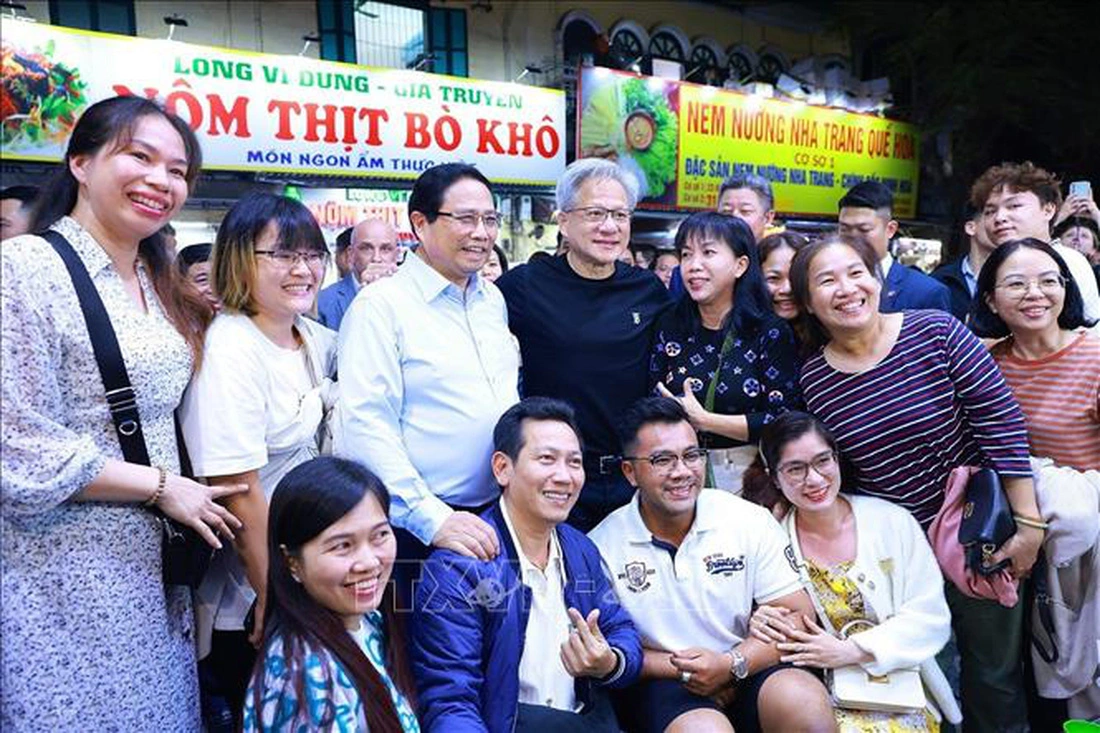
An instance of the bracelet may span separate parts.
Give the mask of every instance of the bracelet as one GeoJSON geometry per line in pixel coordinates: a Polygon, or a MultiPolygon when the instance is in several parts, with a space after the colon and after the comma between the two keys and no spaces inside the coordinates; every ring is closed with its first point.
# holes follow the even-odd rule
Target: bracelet
{"type": "Polygon", "coordinates": [[[1043,530],[1049,530],[1050,524],[1039,519],[1018,515],[1013,515],[1016,522],[1019,524],[1033,528],[1043,530]]]}
{"type": "Polygon", "coordinates": [[[162,467],[156,467],[158,472],[158,482],[155,490],[153,494],[148,500],[144,502],[143,506],[148,507],[152,507],[156,505],[162,497],[166,488],[167,474],[166,470],[162,467]]]}

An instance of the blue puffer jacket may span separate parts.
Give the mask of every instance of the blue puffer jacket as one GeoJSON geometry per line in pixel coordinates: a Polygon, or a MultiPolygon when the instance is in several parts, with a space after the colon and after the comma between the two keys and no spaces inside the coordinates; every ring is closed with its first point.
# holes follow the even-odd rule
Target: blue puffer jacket
{"type": "MultiPolygon", "coordinates": [[[[518,556],[498,503],[481,517],[496,529],[502,551],[493,561],[481,561],[446,550],[435,550],[425,564],[417,593],[412,628],[413,664],[418,686],[418,705],[421,728],[425,731],[509,733],[514,728],[519,698],[518,669],[523,650],[532,592],[522,584],[518,556]]],[[[621,654],[620,664],[608,679],[577,678],[575,687],[578,702],[588,702],[592,685],[622,687],[635,682],[641,671],[642,653],[639,635],[604,574],[598,549],[585,535],[569,526],[560,525],[557,530],[566,572],[565,603],[586,617],[593,608],[599,608],[599,627],[609,645],[621,654]]],[[[544,651],[548,664],[558,660],[558,649],[544,651]]]]}

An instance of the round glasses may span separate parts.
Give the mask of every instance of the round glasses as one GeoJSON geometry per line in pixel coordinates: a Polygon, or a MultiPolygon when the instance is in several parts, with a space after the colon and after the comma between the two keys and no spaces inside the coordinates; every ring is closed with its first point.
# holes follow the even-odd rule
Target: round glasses
{"type": "Polygon", "coordinates": [[[1033,282],[1044,295],[1052,296],[1058,294],[1065,289],[1066,280],[1060,273],[1043,273],[1036,278],[1025,278],[1021,276],[1009,276],[996,285],[996,289],[1002,290],[1010,297],[1014,299],[1023,299],[1030,291],[1033,282]]]}
{"type": "Polygon", "coordinates": [[[796,461],[788,463],[778,467],[778,472],[784,476],[787,480],[797,485],[805,483],[809,477],[809,472],[811,468],[824,478],[830,478],[834,476],[838,468],[836,454],[831,450],[816,456],[809,462],[796,461]]]}

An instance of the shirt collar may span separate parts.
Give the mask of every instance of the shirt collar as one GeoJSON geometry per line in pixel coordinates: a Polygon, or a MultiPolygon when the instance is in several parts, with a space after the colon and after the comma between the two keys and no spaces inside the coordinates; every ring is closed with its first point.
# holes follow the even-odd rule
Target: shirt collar
{"type": "MultiPolygon", "coordinates": [[[[114,269],[112,260],[102,246],[73,218],[66,215],[53,224],[51,228],[63,235],[72,246],[93,278],[100,272],[106,269],[114,269]]],[[[138,257],[138,267],[142,267],[141,259],[138,257]]]]}
{"type": "Polygon", "coordinates": [[[894,259],[891,253],[887,252],[880,260],[880,266],[884,278],[888,276],[890,270],[894,262],[894,259]]]}
{"type": "MultiPolygon", "coordinates": [[[[653,534],[645,524],[640,512],[640,495],[637,490],[627,509],[627,525],[623,534],[628,542],[634,544],[650,544],[654,538],[653,534]]],[[[687,534],[700,533],[717,528],[719,524],[719,519],[715,512],[700,512],[700,506],[703,496],[701,491],[696,503],[696,512],[692,525],[687,534]]]]}
{"type": "MultiPolygon", "coordinates": [[[[420,255],[414,251],[409,253],[401,267],[401,271],[408,268],[409,276],[426,302],[430,302],[449,289],[461,300],[463,293],[456,285],[443,276],[424,261],[420,255]]],[[[471,275],[468,281],[467,292],[472,293],[483,293],[483,282],[478,273],[471,275]]]]}
{"type": "Polygon", "coordinates": [[[543,571],[527,558],[523,551],[510,516],[507,505],[502,496],[499,503],[506,526],[516,550],[522,572],[525,577],[528,572],[536,572],[543,573],[555,569],[559,572],[563,588],[566,583],[566,575],[559,541],[556,529],[550,532],[550,545],[547,566],[547,571],[543,571]]]}

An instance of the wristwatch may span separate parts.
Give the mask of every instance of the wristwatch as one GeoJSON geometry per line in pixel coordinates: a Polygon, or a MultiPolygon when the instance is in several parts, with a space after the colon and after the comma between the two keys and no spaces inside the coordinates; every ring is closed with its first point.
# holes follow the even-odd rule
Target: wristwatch
{"type": "Polygon", "coordinates": [[[748,677],[749,673],[747,660],[744,655],[740,652],[737,646],[733,646],[728,650],[731,660],[730,671],[735,680],[743,680],[748,677]]]}

